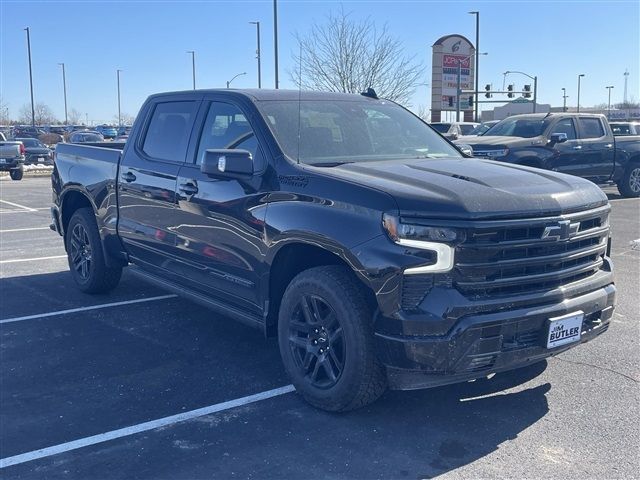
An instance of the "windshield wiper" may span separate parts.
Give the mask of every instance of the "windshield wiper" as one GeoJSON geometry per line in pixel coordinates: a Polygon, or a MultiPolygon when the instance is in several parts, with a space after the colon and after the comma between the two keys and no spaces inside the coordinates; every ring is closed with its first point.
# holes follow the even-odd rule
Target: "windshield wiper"
{"type": "Polygon", "coordinates": [[[341,165],[355,163],[350,161],[349,161],[346,161],[342,162],[326,162],[310,163],[309,165],[313,166],[322,167],[332,167],[339,166],[341,165]]]}

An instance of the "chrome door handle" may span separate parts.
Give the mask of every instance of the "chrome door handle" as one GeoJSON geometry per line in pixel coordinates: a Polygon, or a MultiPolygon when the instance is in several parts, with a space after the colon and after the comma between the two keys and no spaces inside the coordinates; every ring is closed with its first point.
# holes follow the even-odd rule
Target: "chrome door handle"
{"type": "Polygon", "coordinates": [[[606,144],[605,147],[608,148],[613,148],[613,144],[606,144]]]}
{"type": "Polygon", "coordinates": [[[573,149],[576,150],[581,150],[582,148],[582,146],[580,145],[576,146],[574,146],[573,149]]]}

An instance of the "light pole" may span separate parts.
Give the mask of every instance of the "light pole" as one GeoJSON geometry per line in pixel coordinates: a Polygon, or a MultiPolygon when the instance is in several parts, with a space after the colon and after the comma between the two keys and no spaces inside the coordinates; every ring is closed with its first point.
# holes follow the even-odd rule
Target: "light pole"
{"type": "Polygon", "coordinates": [[[475,96],[474,113],[475,121],[478,122],[479,116],[478,90],[479,88],[479,39],[479,11],[472,11],[467,13],[475,16],[476,23],[476,27],[475,58],[475,96]]]}
{"type": "Polygon", "coordinates": [[[226,83],[226,88],[229,89],[231,84],[235,78],[240,77],[238,76],[246,75],[246,72],[242,72],[242,73],[237,74],[228,81],[226,83]]]}
{"type": "Polygon", "coordinates": [[[514,73],[523,75],[533,80],[534,81],[533,96],[533,113],[536,113],[537,107],[537,76],[532,76],[526,73],[519,71],[506,71],[504,74],[506,80],[506,75],[514,73]]]}
{"type": "Polygon", "coordinates": [[[121,103],[120,84],[120,73],[123,70],[117,69],[117,87],[118,107],[118,126],[121,126],[121,103]]]}
{"type": "Polygon", "coordinates": [[[273,8],[274,30],[274,49],[275,71],[275,89],[279,88],[278,62],[278,44],[277,21],[277,0],[273,0],[273,8]]]}
{"type": "Polygon", "coordinates": [[[28,55],[29,70],[30,88],[31,104],[31,108],[32,126],[35,126],[35,116],[34,97],[33,90],[32,67],[31,55],[30,36],[30,27],[23,28],[26,32],[27,37],[28,55]]]}
{"type": "Polygon", "coordinates": [[[261,58],[260,35],[260,21],[251,21],[250,24],[256,25],[257,35],[257,48],[256,52],[258,80],[258,88],[261,89],[261,58]]]}
{"type": "MultiPolygon", "coordinates": [[[[462,61],[471,59],[471,55],[463,57],[457,60],[458,65],[457,72],[457,84],[456,107],[456,122],[460,122],[460,109],[461,111],[460,102],[460,97],[462,92],[461,85],[461,75],[462,61]]],[[[476,56],[481,55],[487,55],[487,52],[480,53],[476,52],[476,56]]]]}
{"type": "Polygon", "coordinates": [[[192,72],[193,90],[197,89],[196,88],[196,78],[195,59],[195,51],[187,51],[187,53],[190,53],[192,57],[192,72]]]}
{"type": "Polygon", "coordinates": [[[608,100],[607,117],[608,121],[610,119],[610,115],[611,99],[611,90],[615,87],[613,86],[607,86],[604,88],[608,89],[608,100]]]}
{"type": "Polygon", "coordinates": [[[64,100],[65,114],[65,125],[69,124],[68,123],[67,101],[66,82],[65,64],[63,63],[57,63],[62,67],[63,85],[64,100]]]}
{"type": "Polygon", "coordinates": [[[585,76],[585,74],[579,74],[578,76],[578,80],[577,99],[577,113],[581,112],[580,111],[580,92],[581,82],[581,78],[585,76]]]}
{"type": "Polygon", "coordinates": [[[568,97],[566,94],[566,88],[563,87],[562,89],[563,93],[563,112],[566,112],[567,110],[566,104],[566,100],[568,97]]]}

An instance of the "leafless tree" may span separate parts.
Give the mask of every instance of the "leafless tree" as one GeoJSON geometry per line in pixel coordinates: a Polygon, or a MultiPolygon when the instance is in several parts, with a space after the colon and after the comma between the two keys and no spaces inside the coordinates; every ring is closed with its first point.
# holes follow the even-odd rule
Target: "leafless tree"
{"type": "MultiPolygon", "coordinates": [[[[36,125],[41,125],[54,124],[58,122],[49,106],[41,102],[37,102],[34,106],[35,121],[36,125]]],[[[19,110],[19,122],[25,124],[31,124],[31,104],[26,104],[19,110]]]]}
{"type": "Polygon", "coordinates": [[[7,104],[1,96],[0,99],[0,124],[5,125],[9,124],[10,123],[9,114],[9,109],[7,104]]]}
{"type": "Polygon", "coordinates": [[[416,107],[410,109],[415,115],[419,117],[426,122],[430,122],[430,110],[426,105],[422,104],[421,104],[416,107]]]}
{"type": "Polygon", "coordinates": [[[294,54],[295,69],[289,72],[291,79],[298,88],[339,92],[361,93],[371,86],[381,98],[385,98],[407,105],[423,72],[422,66],[415,62],[415,57],[406,55],[401,42],[389,35],[386,25],[379,29],[369,17],[361,22],[353,19],[342,10],[338,13],[329,13],[325,23],[313,25],[308,35],[304,36],[296,34],[299,54],[294,54]]]}
{"type": "Polygon", "coordinates": [[[82,123],[82,113],[73,107],[68,113],[68,123],[72,125],[77,125],[82,123]]]}

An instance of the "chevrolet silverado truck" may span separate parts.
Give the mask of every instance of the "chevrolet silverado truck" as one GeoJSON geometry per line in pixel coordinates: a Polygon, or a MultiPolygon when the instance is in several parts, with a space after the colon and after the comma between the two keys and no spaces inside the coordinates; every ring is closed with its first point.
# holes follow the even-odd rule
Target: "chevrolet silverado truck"
{"type": "Polygon", "coordinates": [[[607,330],[613,311],[616,291],[609,251],[609,204],[606,195],[593,183],[571,175],[467,157],[415,115],[392,102],[377,98],[370,89],[365,95],[275,90],[238,90],[224,89],[153,94],[142,107],[126,143],[58,144],[54,160],[52,226],[64,239],[71,275],[80,290],[91,293],[110,291],[118,284],[123,268],[158,286],[205,305],[222,314],[220,321],[238,320],[277,337],[284,367],[298,392],[314,406],[331,411],[351,410],[375,401],[386,389],[414,389],[472,380],[532,364],[590,340],[607,330]]]}
{"type": "Polygon", "coordinates": [[[18,141],[7,141],[5,135],[0,132],[0,172],[4,172],[8,171],[12,180],[21,180],[23,176],[23,166],[25,158],[25,148],[22,142],[18,141]]]}
{"type": "Polygon", "coordinates": [[[603,185],[615,183],[623,197],[640,197],[640,135],[615,137],[605,115],[574,113],[559,113],[557,114],[527,114],[508,117],[492,127],[482,136],[462,141],[471,146],[475,157],[487,158],[503,162],[531,166],[587,178],[595,183],[603,185]]]}

